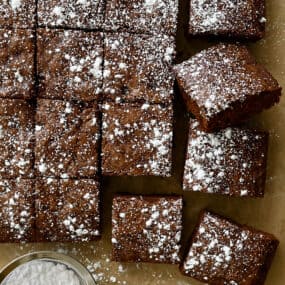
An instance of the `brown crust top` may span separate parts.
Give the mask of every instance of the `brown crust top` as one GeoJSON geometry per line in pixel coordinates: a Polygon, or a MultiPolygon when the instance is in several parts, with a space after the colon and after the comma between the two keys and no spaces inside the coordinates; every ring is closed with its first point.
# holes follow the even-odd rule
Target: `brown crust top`
{"type": "Polygon", "coordinates": [[[34,87],[35,77],[35,65],[34,61],[35,43],[34,31],[30,30],[25,30],[15,29],[11,30],[7,29],[0,29],[0,80],[1,84],[0,93],[0,97],[10,98],[30,99],[35,93],[34,87]]]}
{"type": "Polygon", "coordinates": [[[118,261],[137,262],[135,261],[162,263],[178,263],[180,260],[180,244],[182,225],[182,197],[168,196],[136,196],[124,195],[122,196],[116,196],[113,201],[112,214],[112,243],[113,247],[112,254],[114,260],[118,261]]]}
{"type": "Polygon", "coordinates": [[[134,176],[143,175],[170,176],[172,165],[172,148],[173,126],[173,112],[172,107],[163,107],[159,105],[139,104],[128,104],[106,103],[103,104],[102,151],[102,171],[104,175],[130,175],[134,176]]]}
{"type": "Polygon", "coordinates": [[[190,35],[207,35],[248,39],[261,39],[264,35],[266,18],[265,17],[265,0],[243,0],[239,1],[225,0],[190,0],[190,8],[189,31],[190,35]]]}
{"type": "Polygon", "coordinates": [[[266,174],[266,165],[268,142],[268,133],[266,132],[243,128],[228,128],[215,133],[206,133],[200,130],[198,121],[192,119],[190,123],[187,155],[184,169],[183,190],[199,191],[207,193],[215,193],[236,196],[263,197],[264,193],[264,189],[266,174]]]}
{"type": "Polygon", "coordinates": [[[82,1],[66,0],[38,0],[38,20],[40,26],[69,28],[99,29],[103,24],[105,5],[106,0],[86,0],[82,1]]]}
{"type": "Polygon", "coordinates": [[[210,212],[204,211],[201,215],[199,222],[193,236],[188,254],[181,266],[182,273],[207,283],[217,285],[239,285],[243,284],[256,285],[263,285],[266,274],[279,242],[275,237],[270,234],[253,229],[253,228],[238,224],[210,212]]]}
{"type": "Polygon", "coordinates": [[[10,27],[17,28],[32,28],[35,26],[36,20],[35,22],[36,8],[36,1],[34,0],[22,0],[14,1],[16,0],[4,1],[2,0],[0,6],[0,27],[3,28],[3,27],[8,28],[6,27],[12,28],[10,27]]]}
{"type": "Polygon", "coordinates": [[[81,177],[86,178],[92,178],[97,174],[98,168],[98,154],[99,132],[99,126],[98,109],[97,104],[83,104],[53,100],[39,99],[36,116],[36,132],[35,164],[38,176],[67,178],[72,177],[77,178],[81,177]]]}
{"type": "Polygon", "coordinates": [[[34,241],[34,196],[33,181],[28,179],[17,179],[15,180],[0,180],[0,185],[0,242],[29,242],[34,241]]]}
{"type": "Polygon", "coordinates": [[[46,179],[37,179],[36,186],[36,229],[37,241],[66,241],[79,242],[88,241],[96,239],[100,236],[100,225],[99,194],[100,196],[99,184],[97,181],[89,179],[74,180],[64,179],[59,180],[57,179],[48,178],[46,179]]]}
{"type": "Polygon", "coordinates": [[[108,30],[114,31],[121,30],[145,34],[168,34],[175,35],[177,26],[178,10],[178,0],[113,0],[107,0],[105,22],[104,27],[108,30]]]}
{"type": "Polygon", "coordinates": [[[1,151],[0,164],[0,178],[15,178],[20,177],[29,178],[33,177],[33,166],[34,134],[34,122],[33,118],[34,114],[34,110],[28,102],[21,100],[0,99],[0,147],[1,151]]]}
{"type": "Polygon", "coordinates": [[[104,83],[103,87],[104,97],[116,101],[138,102],[145,101],[159,103],[171,104],[173,95],[174,76],[171,67],[175,54],[175,41],[174,37],[163,35],[150,36],[146,35],[137,35],[125,33],[111,34],[107,33],[105,39],[104,83]]]}
{"type": "Polygon", "coordinates": [[[102,77],[103,49],[102,36],[100,33],[69,30],[56,30],[38,29],[38,59],[39,87],[39,98],[75,100],[89,101],[97,99],[102,87],[102,77]]]}

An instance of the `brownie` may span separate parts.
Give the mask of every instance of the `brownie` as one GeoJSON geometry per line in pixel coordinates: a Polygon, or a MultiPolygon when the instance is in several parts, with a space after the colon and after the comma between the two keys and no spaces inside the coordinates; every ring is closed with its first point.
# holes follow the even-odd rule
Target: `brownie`
{"type": "Polygon", "coordinates": [[[36,114],[36,128],[35,133],[36,137],[35,158],[35,163],[37,175],[45,177],[76,178],[91,178],[96,175],[98,168],[99,125],[98,110],[97,104],[93,103],[82,103],[66,102],[58,100],[39,99],[36,114]]]}
{"type": "Polygon", "coordinates": [[[5,179],[0,181],[0,242],[30,242],[34,241],[34,188],[32,180],[26,179],[16,178],[18,179],[11,179],[7,180],[5,179]]]}
{"type": "Polygon", "coordinates": [[[105,98],[113,100],[131,102],[147,101],[157,103],[161,103],[170,104],[172,100],[173,94],[174,76],[171,67],[175,52],[175,38],[165,35],[158,35],[154,36],[144,35],[137,35],[125,33],[117,33],[115,34],[107,33],[105,37],[105,51],[103,89],[105,98]]]}
{"type": "Polygon", "coordinates": [[[158,34],[166,34],[175,35],[177,27],[178,9],[178,0],[167,0],[163,1],[159,0],[107,0],[106,3],[105,29],[113,31],[118,31],[118,30],[136,33],[149,34],[157,35],[158,34]]]}
{"type": "Polygon", "coordinates": [[[195,36],[210,36],[226,38],[231,38],[251,40],[256,40],[261,38],[264,36],[266,19],[265,16],[265,0],[243,0],[239,1],[227,0],[190,0],[189,34],[195,36]]]}
{"type": "Polygon", "coordinates": [[[11,29],[0,29],[0,80],[1,84],[0,93],[0,97],[5,98],[11,98],[28,99],[34,96],[35,90],[34,82],[35,80],[35,64],[34,60],[35,54],[35,39],[33,30],[11,29]]]}
{"type": "Polygon", "coordinates": [[[173,116],[173,111],[171,106],[167,107],[163,107],[159,105],[139,104],[103,103],[102,134],[102,171],[103,175],[118,175],[141,176],[150,175],[167,177],[171,175],[172,161],[173,116]]]}
{"type": "Polygon", "coordinates": [[[38,22],[39,26],[56,27],[69,28],[92,29],[98,29],[102,26],[104,18],[105,0],[86,0],[82,1],[68,0],[38,0],[38,22]]]}
{"type": "Polygon", "coordinates": [[[202,129],[209,132],[223,128],[240,122],[246,119],[252,115],[272,106],[279,101],[281,93],[281,88],[277,82],[265,68],[256,62],[245,46],[230,44],[219,44],[208,49],[202,51],[183,63],[176,65],[174,69],[178,83],[188,109],[200,121],[202,129]]]}
{"type": "Polygon", "coordinates": [[[58,30],[38,29],[38,36],[37,40],[38,54],[37,58],[39,82],[39,98],[90,101],[98,98],[98,95],[101,91],[103,82],[102,81],[103,43],[101,34],[96,32],[89,32],[70,30],[58,30]]]}
{"type": "Polygon", "coordinates": [[[0,0],[0,28],[8,28],[6,27],[13,28],[33,28],[36,22],[35,18],[36,14],[36,0],[9,0],[11,1],[4,0],[0,0]]]}
{"type": "Polygon", "coordinates": [[[47,241],[56,242],[79,242],[95,240],[100,236],[100,219],[99,198],[100,190],[99,184],[96,180],[88,179],[75,180],[65,179],[42,178],[37,180],[36,185],[36,237],[39,242],[47,241]]]}
{"type": "Polygon", "coordinates": [[[235,127],[229,128],[213,133],[207,133],[200,130],[198,121],[191,120],[189,129],[188,146],[184,170],[183,189],[193,191],[222,194],[233,196],[262,197],[264,194],[266,175],[266,168],[268,145],[268,133],[252,129],[235,127]]]}
{"type": "Polygon", "coordinates": [[[142,262],[165,263],[175,264],[180,262],[180,245],[182,226],[182,197],[178,196],[138,196],[120,195],[113,198],[112,213],[112,259],[116,261],[125,262],[142,262]]]}
{"type": "Polygon", "coordinates": [[[34,123],[33,116],[34,112],[32,106],[26,101],[18,99],[10,100],[12,99],[0,99],[0,149],[1,153],[0,160],[0,178],[9,179],[20,177],[27,178],[33,177],[33,165],[34,135],[34,123]]]}
{"type": "Polygon", "coordinates": [[[205,210],[201,215],[197,226],[193,234],[189,251],[180,269],[186,275],[208,284],[217,285],[239,285],[243,284],[252,285],[263,285],[279,242],[273,235],[257,230],[247,226],[238,224],[226,218],[221,217],[205,210]]]}

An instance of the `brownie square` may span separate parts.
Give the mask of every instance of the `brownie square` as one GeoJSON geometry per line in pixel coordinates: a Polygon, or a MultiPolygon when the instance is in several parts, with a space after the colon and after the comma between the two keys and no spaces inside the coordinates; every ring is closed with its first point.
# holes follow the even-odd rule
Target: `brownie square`
{"type": "Polygon", "coordinates": [[[4,243],[15,242],[30,242],[34,241],[34,190],[33,181],[29,179],[19,179],[0,180],[0,242],[6,242],[4,243]]]}
{"type": "Polygon", "coordinates": [[[184,190],[197,191],[207,193],[214,193],[235,196],[260,197],[264,196],[264,192],[266,176],[266,169],[268,145],[268,133],[252,129],[242,128],[229,128],[213,133],[208,133],[204,132],[199,129],[199,123],[195,120],[191,120],[189,129],[188,146],[184,170],[183,187],[184,190]]]}
{"type": "Polygon", "coordinates": [[[0,178],[9,179],[20,177],[29,178],[33,176],[33,165],[34,135],[34,121],[33,119],[34,111],[32,107],[28,102],[21,100],[0,99],[0,150],[1,154],[0,159],[0,178]]]}
{"type": "Polygon", "coordinates": [[[1,84],[0,93],[0,97],[5,98],[10,98],[29,99],[35,94],[35,88],[34,84],[35,80],[35,64],[34,60],[35,54],[35,39],[33,30],[11,29],[0,29],[0,80],[1,84]]]}
{"type": "Polygon", "coordinates": [[[238,224],[228,219],[219,216],[205,210],[201,215],[197,226],[193,234],[188,253],[180,269],[186,275],[208,284],[223,285],[236,285],[240,284],[255,285],[263,285],[279,242],[273,235],[263,232],[257,230],[247,226],[238,224]]]}
{"type": "Polygon", "coordinates": [[[182,197],[178,196],[138,196],[120,195],[113,198],[112,213],[112,259],[116,261],[125,262],[142,262],[165,263],[175,264],[180,262],[180,245],[182,226],[182,197]]]}
{"type": "Polygon", "coordinates": [[[36,137],[35,160],[37,175],[46,177],[77,178],[82,177],[87,178],[91,178],[96,175],[98,168],[99,121],[98,114],[98,106],[94,103],[75,103],[56,100],[39,99],[38,102],[36,117],[36,128],[35,133],[36,137]]]}
{"type": "Polygon", "coordinates": [[[105,39],[105,52],[103,88],[105,98],[118,101],[135,102],[147,101],[157,103],[171,104],[173,95],[174,76],[171,67],[175,52],[175,39],[166,35],[158,35],[154,36],[144,35],[137,35],[125,33],[112,34],[107,33],[105,39]]]}
{"type": "Polygon", "coordinates": [[[190,0],[189,34],[196,36],[217,36],[225,38],[228,37],[232,38],[256,40],[261,38],[264,36],[266,19],[265,16],[265,0],[257,0],[253,1],[249,0],[234,1],[206,0],[190,0]]]}
{"type": "Polygon", "coordinates": [[[103,47],[102,36],[100,33],[69,30],[56,30],[38,29],[38,36],[37,40],[38,52],[37,60],[39,81],[39,98],[90,101],[96,99],[102,88],[102,77],[103,47]]]}
{"type": "Polygon", "coordinates": [[[36,0],[9,0],[11,1],[4,0],[0,0],[0,26],[1,28],[5,27],[5,28],[9,27],[18,28],[33,28],[36,22],[35,18],[36,14],[36,0]]]}
{"type": "Polygon", "coordinates": [[[82,1],[68,0],[38,0],[38,20],[39,26],[69,28],[92,29],[98,29],[102,26],[104,18],[105,0],[86,0],[82,1]]]}
{"type": "Polygon", "coordinates": [[[167,107],[163,107],[159,105],[137,104],[103,103],[102,134],[102,171],[103,175],[120,175],[139,176],[150,175],[167,177],[171,175],[172,161],[173,116],[173,111],[171,106],[167,107]]]}
{"type": "Polygon", "coordinates": [[[175,35],[177,27],[178,9],[178,0],[168,0],[164,1],[148,0],[107,0],[106,8],[105,29],[113,31],[123,30],[128,32],[157,35],[158,34],[166,34],[175,35]]]}
{"type": "Polygon", "coordinates": [[[208,49],[202,51],[183,63],[176,65],[174,69],[178,83],[188,109],[201,122],[201,128],[206,131],[214,131],[240,122],[246,119],[250,116],[272,106],[279,101],[281,93],[281,88],[269,72],[262,66],[256,62],[245,46],[230,44],[219,44],[208,49]]]}
{"type": "Polygon", "coordinates": [[[99,202],[100,190],[99,184],[96,180],[86,179],[77,180],[65,179],[41,178],[43,179],[37,179],[36,186],[36,233],[37,241],[66,242],[79,242],[95,240],[100,236],[100,215],[99,202]]]}

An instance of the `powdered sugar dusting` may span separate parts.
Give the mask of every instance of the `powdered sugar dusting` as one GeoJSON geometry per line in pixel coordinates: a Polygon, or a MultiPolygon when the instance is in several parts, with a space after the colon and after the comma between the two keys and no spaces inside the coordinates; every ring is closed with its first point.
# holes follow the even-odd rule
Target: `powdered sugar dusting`
{"type": "Polygon", "coordinates": [[[210,193],[216,193],[240,196],[259,196],[263,194],[263,184],[265,177],[266,154],[267,150],[266,146],[267,138],[266,133],[260,132],[254,130],[238,128],[230,128],[214,133],[206,133],[199,130],[199,123],[193,120],[190,125],[187,155],[184,172],[184,181],[183,186],[184,190],[200,191],[210,193]]]}
{"type": "Polygon", "coordinates": [[[116,242],[113,242],[113,254],[118,260],[127,261],[124,250],[133,251],[132,257],[137,261],[150,261],[157,262],[176,263],[180,261],[179,253],[182,224],[182,199],[179,197],[166,197],[118,196],[113,200],[112,231],[112,235],[116,242]],[[119,215],[123,210],[125,217],[123,218],[119,215]],[[165,210],[169,211],[167,215],[163,214],[165,210]]]}

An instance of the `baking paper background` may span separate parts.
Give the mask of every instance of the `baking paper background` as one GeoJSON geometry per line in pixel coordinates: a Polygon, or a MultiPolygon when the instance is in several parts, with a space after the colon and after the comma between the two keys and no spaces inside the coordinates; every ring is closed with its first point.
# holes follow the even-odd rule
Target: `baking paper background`
{"type": "MultiPolygon", "coordinates": [[[[285,101],[283,97],[280,104],[252,119],[249,124],[265,129],[270,131],[270,139],[266,193],[264,199],[252,199],[230,198],[219,196],[196,193],[182,192],[181,186],[187,131],[187,125],[188,117],[177,93],[175,103],[176,112],[174,154],[174,170],[173,177],[169,179],[164,179],[152,177],[140,178],[127,177],[123,178],[104,178],[102,190],[103,202],[103,237],[101,241],[84,244],[28,244],[24,245],[12,244],[0,244],[0,267],[4,266],[16,257],[31,251],[42,250],[57,250],[76,257],[92,270],[99,284],[159,284],[196,285],[200,283],[190,278],[184,277],[180,274],[177,266],[169,265],[145,264],[121,264],[110,261],[111,201],[114,193],[125,192],[144,194],[168,194],[172,193],[183,194],[185,200],[184,215],[184,227],[183,242],[184,248],[196,222],[199,211],[205,207],[224,215],[228,216],[241,223],[246,223],[259,229],[275,234],[281,242],[265,285],[285,285],[285,279],[285,101]]],[[[265,65],[277,79],[281,85],[285,88],[285,0],[267,0],[267,26],[266,37],[262,40],[249,46],[253,53],[261,63],[265,65]]],[[[188,7],[187,2],[180,4],[180,26],[177,37],[178,62],[189,57],[203,48],[210,46],[214,43],[198,40],[186,40],[183,29],[187,29],[187,15],[188,7]]]]}

